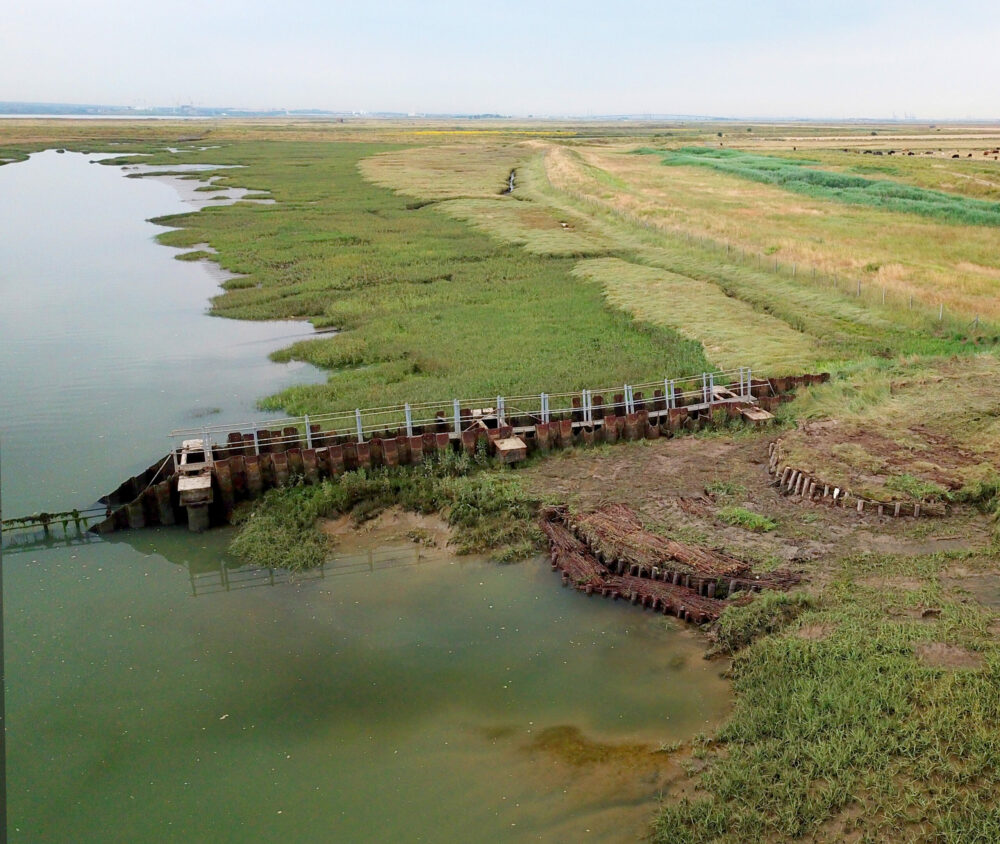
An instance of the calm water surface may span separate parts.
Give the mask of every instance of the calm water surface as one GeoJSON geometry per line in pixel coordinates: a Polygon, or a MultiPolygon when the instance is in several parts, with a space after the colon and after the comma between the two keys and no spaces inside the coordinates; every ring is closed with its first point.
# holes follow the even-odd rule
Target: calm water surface
{"type": "MultiPolygon", "coordinates": [[[[662,743],[681,739],[718,721],[727,709],[728,691],[719,664],[704,662],[696,635],[651,614],[571,593],[537,560],[509,567],[439,556],[408,567],[349,573],[335,564],[322,577],[290,583],[258,576],[222,589],[228,531],[195,537],[182,530],[159,529],[84,543],[5,551],[9,800],[13,841],[433,841],[634,841],[653,809],[662,778],[647,756],[584,764],[560,751],[587,741],[662,743]]],[[[252,413],[254,399],[292,383],[321,377],[314,369],[274,365],[266,353],[305,332],[300,324],[232,322],[203,315],[217,281],[202,265],[172,261],[172,251],[153,243],[148,217],[189,208],[168,184],[125,178],[117,168],[88,164],[82,155],[43,153],[25,163],[0,167],[0,430],[3,436],[3,502],[6,515],[87,504],[163,452],[168,428],[252,413]]]]}

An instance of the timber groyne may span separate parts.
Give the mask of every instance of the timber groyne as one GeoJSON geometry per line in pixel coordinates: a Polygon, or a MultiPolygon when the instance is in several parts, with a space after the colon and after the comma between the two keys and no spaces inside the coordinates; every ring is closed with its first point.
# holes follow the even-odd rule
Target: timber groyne
{"type": "Polygon", "coordinates": [[[726,606],[745,602],[762,589],[787,590],[801,581],[798,574],[787,569],[755,574],[750,566],[730,555],[688,545],[646,530],[634,512],[624,505],[611,505],[586,514],[573,516],[564,508],[550,507],[542,513],[541,527],[548,540],[552,568],[561,572],[563,584],[587,593],[620,599],[700,625],[717,620],[726,606]]]}
{"type": "Polygon", "coordinates": [[[263,426],[253,422],[171,431],[172,447],[168,453],[100,499],[105,513],[88,527],[98,534],[157,525],[187,524],[196,531],[227,522],[238,502],[259,497],[270,489],[300,482],[314,484],[356,469],[412,465],[440,452],[485,450],[505,462],[515,462],[531,454],[574,446],[664,437],[740,420],[748,424],[765,424],[779,403],[789,400],[797,387],[829,380],[828,373],[758,379],[748,367],[635,385],[562,393],[408,404],[278,420],[263,426]]]}

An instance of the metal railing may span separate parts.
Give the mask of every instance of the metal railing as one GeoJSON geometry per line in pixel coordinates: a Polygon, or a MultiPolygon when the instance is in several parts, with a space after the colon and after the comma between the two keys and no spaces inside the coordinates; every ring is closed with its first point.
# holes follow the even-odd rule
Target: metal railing
{"type": "Polygon", "coordinates": [[[634,413],[641,404],[648,407],[657,398],[664,408],[707,406],[717,400],[751,401],[752,370],[747,366],[735,369],[706,372],[693,376],[575,391],[409,403],[257,422],[252,421],[173,430],[168,434],[177,447],[185,440],[201,439],[206,447],[227,447],[227,436],[238,433],[252,442],[255,452],[260,453],[259,433],[281,429],[281,436],[268,438],[270,443],[303,442],[308,449],[314,447],[325,437],[349,435],[360,443],[371,437],[397,431],[412,437],[416,431],[447,433],[454,438],[486,416],[502,425],[511,424],[511,420],[526,420],[532,425],[570,416],[586,424],[600,425],[601,409],[618,415],[634,413]],[[726,400],[718,398],[723,390],[730,395],[726,400]]]}

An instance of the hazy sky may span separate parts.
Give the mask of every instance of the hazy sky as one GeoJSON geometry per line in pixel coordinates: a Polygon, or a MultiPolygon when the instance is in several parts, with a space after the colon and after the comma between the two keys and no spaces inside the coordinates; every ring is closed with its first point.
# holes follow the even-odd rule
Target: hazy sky
{"type": "Polygon", "coordinates": [[[206,105],[418,112],[498,112],[512,114],[666,113],[739,116],[876,117],[1000,117],[1000,4],[993,0],[875,0],[723,2],[594,2],[590,0],[547,2],[414,2],[318,0],[178,0],[155,4],[134,0],[29,0],[7,4],[0,23],[0,100],[143,105],[206,105]]]}

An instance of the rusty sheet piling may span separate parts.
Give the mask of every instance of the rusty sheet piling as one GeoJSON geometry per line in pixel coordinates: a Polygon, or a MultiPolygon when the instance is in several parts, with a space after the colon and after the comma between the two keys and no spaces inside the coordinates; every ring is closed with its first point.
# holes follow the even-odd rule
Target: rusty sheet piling
{"type": "MultiPolygon", "coordinates": [[[[419,464],[429,455],[454,450],[473,453],[481,447],[505,462],[516,462],[532,453],[581,445],[669,437],[707,425],[728,424],[741,418],[750,423],[770,418],[767,412],[798,386],[823,382],[829,375],[786,376],[768,379],[753,378],[749,369],[666,381],[651,385],[538,397],[497,397],[488,408],[455,401],[443,409],[432,403],[291,420],[268,427],[252,423],[238,431],[219,427],[194,432],[204,440],[211,473],[211,504],[198,518],[208,516],[210,524],[224,524],[240,501],[259,498],[270,489],[301,481],[314,484],[355,469],[419,464]],[[707,399],[698,382],[710,385],[707,399]]],[[[105,532],[131,527],[182,523],[190,517],[178,499],[177,449],[102,499],[109,514],[94,530],[105,532]]],[[[188,436],[193,432],[174,432],[176,436],[188,436]]]]}

